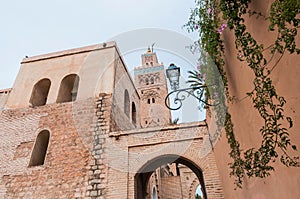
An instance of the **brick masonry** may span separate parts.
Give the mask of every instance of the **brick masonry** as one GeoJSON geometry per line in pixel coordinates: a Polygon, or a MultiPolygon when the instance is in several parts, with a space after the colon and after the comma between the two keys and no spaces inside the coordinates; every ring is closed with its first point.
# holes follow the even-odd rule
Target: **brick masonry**
{"type": "Polygon", "coordinates": [[[170,199],[181,198],[182,194],[182,192],[181,181],[180,176],[172,176],[168,177],[165,177],[161,178],[161,185],[163,188],[161,192],[161,198],[168,199],[170,199]]]}
{"type": "Polygon", "coordinates": [[[90,99],[76,103],[70,103],[47,105],[42,107],[5,110],[1,112],[0,119],[0,131],[1,135],[0,146],[0,159],[1,163],[0,176],[1,181],[0,192],[0,198],[82,198],[85,194],[87,185],[89,164],[91,159],[91,150],[90,146],[92,135],[91,127],[93,122],[94,110],[94,101],[90,99]],[[28,167],[32,149],[37,135],[40,131],[45,129],[49,130],[51,135],[45,162],[43,166],[28,167]]]}
{"type": "MultiPolygon", "coordinates": [[[[94,96],[94,91],[87,92],[83,85],[91,85],[96,82],[80,82],[77,99],[75,102],[55,103],[56,91],[53,87],[50,93],[46,105],[31,108],[25,99],[16,97],[20,95],[14,87],[11,93],[5,93],[0,96],[6,99],[8,95],[7,107],[0,110],[0,198],[11,199],[19,198],[24,199],[44,199],[73,198],[92,199],[137,198],[137,182],[136,177],[145,167],[154,164],[163,164],[166,159],[176,156],[188,161],[192,165],[198,168],[203,172],[206,189],[209,199],[224,199],[214,155],[209,144],[206,124],[204,122],[176,125],[165,125],[148,128],[140,128],[140,97],[121,58],[115,50],[111,48],[96,52],[90,56],[88,64],[95,70],[99,66],[93,64],[97,57],[105,57],[109,55],[108,69],[105,74],[116,79],[102,78],[100,82],[109,80],[108,84],[101,84],[96,90],[104,91],[94,96]],[[50,137],[44,164],[39,166],[28,166],[38,134],[44,130],[50,131],[50,137]],[[124,114],[124,92],[126,88],[130,95],[130,106],[133,101],[136,105],[137,124],[133,123],[133,114],[124,114]],[[109,59],[115,56],[115,60],[109,59]],[[156,161],[159,158],[162,162],[156,161]]],[[[42,61],[50,69],[55,60],[61,59],[59,63],[70,64],[71,56],[77,57],[80,61],[75,66],[79,68],[85,57],[75,50],[77,55],[63,55],[59,57],[43,59],[42,61]]],[[[24,85],[19,82],[27,82],[29,86],[35,83],[19,74],[16,88],[22,91],[27,98],[30,87],[22,90],[24,85]]],[[[40,63],[36,60],[32,60],[23,70],[23,75],[31,72],[30,67],[38,67],[40,63]]],[[[53,72],[52,83],[58,88],[59,82],[53,72]]],[[[88,75],[82,71],[82,79],[88,75]]],[[[60,76],[66,76],[62,70],[60,76]]],[[[133,112],[131,105],[129,111],[133,112]]],[[[66,65],[65,69],[72,66],[66,65]]]]}
{"type": "Polygon", "coordinates": [[[0,130],[2,139],[0,140],[1,180],[0,193],[2,198],[84,198],[88,199],[103,198],[134,198],[134,176],[147,162],[166,154],[174,154],[187,158],[200,167],[203,171],[208,198],[222,198],[222,190],[214,160],[214,156],[211,152],[202,159],[199,154],[207,135],[205,123],[196,123],[181,125],[124,131],[110,132],[112,94],[100,94],[99,98],[82,101],[48,105],[40,107],[5,110],[1,112],[0,121],[0,130]],[[31,153],[37,134],[45,128],[51,132],[50,141],[44,166],[28,167],[31,153]]]}

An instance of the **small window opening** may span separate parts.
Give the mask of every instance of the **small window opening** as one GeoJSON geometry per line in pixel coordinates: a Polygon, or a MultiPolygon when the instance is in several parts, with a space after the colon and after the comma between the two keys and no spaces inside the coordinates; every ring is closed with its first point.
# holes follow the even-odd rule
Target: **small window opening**
{"type": "Polygon", "coordinates": [[[32,153],[30,161],[29,166],[36,166],[43,165],[45,160],[46,155],[49,142],[49,140],[50,134],[48,130],[44,130],[40,132],[37,137],[35,143],[32,153]]]}
{"type": "Polygon", "coordinates": [[[46,78],[41,80],[34,85],[30,100],[30,102],[32,105],[33,106],[42,106],[46,104],[49,91],[51,83],[49,79],[46,78]]]}
{"type": "Polygon", "coordinates": [[[150,98],[149,100],[148,98],[148,104],[152,103],[151,102],[150,98]]]}
{"type": "Polygon", "coordinates": [[[152,98],[152,103],[155,103],[155,98],[152,98]]]}
{"type": "Polygon", "coordinates": [[[150,81],[151,81],[151,84],[154,84],[154,78],[152,77],[150,81]]]}
{"type": "Polygon", "coordinates": [[[57,103],[59,103],[75,101],[77,97],[78,88],[79,84],[79,76],[75,74],[71,74],[63,78],[62,82],[61,83],[57,100],[57,103]]]}
{"type": "Polygon", "coordinates": [[[150,62],[151,66],[153,66],[153,62],[150,62]]]}
{"type": "Polygon", "coordinates": [[[124,96],[124,110],[125,114],[129,117],[130,109],[130,103],[129,94],[127,90],[128,89],[125,89],[124,96]]]}
{"type": "Polygon", "coordinates": [[[148,124],[148,121],[146,119],[145,124],[148,124]]]}
{"type": "Polygon", "coordinates": [[[132,102],[132,122],[135,126],[136,124],[136,107],[134,102],[132,102]]]}
{"type": "Polygon", "coordinates": [[[145,81],[147,86],[148,84],[149,86],[149,79],[147,77],[145,81]]]}

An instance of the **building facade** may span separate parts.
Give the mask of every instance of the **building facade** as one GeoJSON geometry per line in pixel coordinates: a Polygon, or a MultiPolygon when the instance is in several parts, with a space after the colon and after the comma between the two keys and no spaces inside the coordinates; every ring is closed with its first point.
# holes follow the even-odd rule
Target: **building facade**
{"type": "Polygon", "coordinates": [[[0,91],[1,106],[0,119],[0,198],[90,198],[194,198],[196,186],[201,185],[204,198],[216,199],[223,198],[223,191],[214,156],[208,141],[207,124],[203,122],[170,125],[170,112],[164,105],[164,97],[167,93],[166,81],[163,65],[159,63],[155,52],[148,50],[142,57],[142,66],[135,68],[135,83],[131,78],[115,43],[110,42],[96,45],[26,58],[22,60],[20,71],[12,89],[0,91]]]}

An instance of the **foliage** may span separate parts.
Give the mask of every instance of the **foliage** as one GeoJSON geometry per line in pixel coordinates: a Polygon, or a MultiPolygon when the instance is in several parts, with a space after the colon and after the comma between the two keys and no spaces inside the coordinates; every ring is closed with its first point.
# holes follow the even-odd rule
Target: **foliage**
{"type": "Polygon", "coordinates": [[[207,91],[207,99],[217,100],[220,105],[217,110],[217,115],[218,126],[224,124],[227,139],[231,150],[229,154],[233,162],[229,163],[231,170],[231,175],[235,177],[235,182],[238,187],[241,187],[244,176],[253,177],[265,177],[270,175],[270,171],[274,170],[272,163],[279,159],[285,166],[298,166],[297,157],[291,157],[288,153],[289,149],[297,150],[296,146],[291,143],[288,129],[293,127],[293,119],[285,115],[284,110],[286,102],[285,98],[279,95],[270,76],[274,68],[278,65],[281,58],[286,53],[293,54],[295,53],[300,54],[300,50],[296,45],[295,40],[300,23],[300,1],[296,0],[274,0],[270,5],[270,11],[269,16],[265,16],[261,13],[255,10],[250,10],[249,5],[253,0],[196,0],[196,6],[192,11],[189,21],[186,25],[188,31],[195,31],[199,32],[199,40],[194,43],[193,48],[199,50],[201,54],[199,60],[198,70],[191,72],[191,83],[200,82],[204,81],[208,85],[220,85],[220,80],[224,84],[224,88],[217,87],[207,91]],[[234,133],[234,128],[229,111],[223,108],[234,98],[229,94],[227,77],[224,68],[224,47],[222,37],[222,33],[227,27],[233,32],[237,51],[237,59],[249,67],[252,71],[254,75],[253,84],[253,90],[248,92],[247,95],[252,100],[253,106],[258,112],[264,122],[263,126],[259,129],[262,139],[260,147],[241,150],[240,144],[236,139],[234,133]],[[277,36],[272,44],[267,47],[255,40],[245,22],[245,16],[261,18],[270,22],[268,32],[277,36]],[[213,62],[221,75],[221,79],[217,78],[211,62],[213,62]],[[280,58],[274,63],[273,59],[275,54],[280,55],[280,58]],[[221,112],[226,111],[225,117],[219,117],[218,111],[221,112]],[[271,59],[267,60],[267,54],[272,55],[271,59]]]}
{"type": "Polygon", "coordinates": [[[195,199],[202,199],[202,197],[200,195],[196,194],[195,199]]]}
{"type": "Polygon", "coordinates": [[[174,120],[170,119],[170,125],[174,125],[178,124],[179,118],[175,118],[174,120]]]}

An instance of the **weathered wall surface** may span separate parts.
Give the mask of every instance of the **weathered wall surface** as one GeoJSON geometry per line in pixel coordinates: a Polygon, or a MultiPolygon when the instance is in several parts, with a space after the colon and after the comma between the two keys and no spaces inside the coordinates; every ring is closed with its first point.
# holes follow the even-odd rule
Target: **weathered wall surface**
{"type": "Polygon", "coordinates": [[[3,89],[5,90],[0,90],[0,112],[4,107],[11,91],[11,89],[3,89]]]}
{"type": "Polygon", "coordinates": [[[96,120],[93,126],[93,135],[92,150],[91,155],[92,153],[93,158],[90,162],[88,168],[89,168],[88,175],[88,182],[83,186],[87,186],[86,197],[88,199],[102,198],[107,198],[108,174],[108,163],[107,144],[107,140],[110,129],[111,119],[111,113],[112,95],[110,94],[101,93],[98,98],[96,102],[96,120]]]}
{"type": "Polygon", "coordinates": [[[157,158],[166,157],[166,158],[153,164],[156,166],[153,171],[160,166],[161,166],[167,163],[163,160],[168,160],[168,155],[174,155],[179,157],[183,157],[193,162],[193,164],[202,169],[207,192],[209,199],[223,198],[222,188],[220,183],[213,153],[209,152],[204,155],[202,153],[206,147],[210,149],[210,145],[206,145],[204,141],[207,137],[206,126],[202,123],[196,124],[194,123],[190,124],[178,125],[159,128],[151,128],[127,131],[119,132],[111,132],[107,140],[108,174],[107,198],[116,198],[121,195],[128,195],[129,198],[135,198],[136,191],[136,186],[135,177],[146,165],[156,161],[157,158]]]}
{"type": "Polygon", "coordinates": [[[114,84],[113,101],[111,120],[112,119],[111,131],[126,130],[140,127],[140,98],[129,74],[120,55],[116,51],[115,58],[115,68],[116,66],[114,84]],[[127,116],[125,113],[125,108],[124,95],[126,89],[130,97],[128,102],[129,108],[129,113],[127,116]],[[135,108],[136,114],[134,115],[132,114],[133,110],[132,102],[135,104],[135,108]],[[135,118],[135,122],[134,120],[133,116],[135,118]]]}
{"type": "MultiPolygon", "coordinates": [[[[253,107],[252,103],[246,93],[253,89],[252,81],[253,77],[252,73],[245,64],[240,62],[235,58],[237,53],[235,49],[233,33],[226,29],[223,33],[225,44],[225,53],[226,72],[228,76],[229,84],[230,94],[236,98],[233,104],[229,104],[229,112],[231,113],[236,137],[240,143],[242,149],[256,147],[260,144],[261,138],[259,130],[263,124],[258,113],[253,107]]],[[[229,157],[229,149],[224,131],[220,140],[217,144],[215,150],[216,159],[224,190],[225,198],[236,199],[244,198],[247,199],[254,199],[258,198],[262,199],[285,198],[300,198],[300,168],[288,168],[284,166],[278,161],[274,164],[275,172],[272,172],[270,177],[263,179],[244,179],[243,189],[234,190],[233,179],[229,177],[229,172],[228,163],[232,161],[229,157]]],[[[285,114],[292,117],[294,122],[294,126],[290,131],[291,140],[299,147],[300,143],[299,128],[300,130],[300,95],[300,86],[299,82],[300,68],[299,69],[300,60],[299,55],[284,55],[272,72],[271,76],[276,88],[278,94],[284,96],[287,101],[285,108],[285,114]]],[[[256,40],[263,43],[266,48],[274,41],[276,35],[267,31],[268,23],[260,18],[257,20],[255,16],[246,21],[250,31],[256,40]]],[[[260,11],[264,14],[268,15],[269,11],[269,6],[272,1],[265,1],[255,0],[251,5],[252,10],[260,11]]],[[[279,58],[276,54],[270,66],[274,65],[279,58]]],[[[299,35],[298,37],[298,45],[300,45],[299,35]]],[[[300,155],[297,151],[295,155],[300,155]]]]}
{"type": "Polygon", "coordinates": [[[140,106],[139,96],[128,74],[122,61],[118,56],[117,48],[113,44],[104,44],[33,57],[24,60],[13,89],[6,104],[9,108],[0,111],[0,198],[23,198],[27,199],[44,198],[83,198],[87,199],[120,198],[134,198],[137,192],[135,179],[136,173],[142,170],[145,165],[165,156],[180,157],[203,172],[205,184],[209,199],[219,199],[224,198],[222,189],[211,146],[208,141],[207,128],[205,123],[196,123],[140,129],[140,106]],[[61,79],[71,73],[77,73],[80,78],[78,96],[75,102],[55,103],[61,79]],[[52,81],[46,105],[29,107],[29,101],[33,85],[42,78],[48,78],[52,81]],[[29,166],[30,161],[37,137],[42,130],[50,131],[50,137],[44,164],[37,166],[29,166]],[[126,88],[130,95],[130,104],[129,115],[124,114],[124,92],[126,88]],[[132,101],[136,106],[136,125],[133,124],[132,101]]]}
{"type": "Polygon", "coordinates": [[[0,171],[0,198],[85,198],[87,186],[89,165],[91,158],[93,134],[93,125],[95,113],[95,104],[93,98],[83,101],[59,104],[47,105],[41,107],[33,108],[11,109],[2,111],[0,118],[0,160],[1,164],[0,171]],[[50,130],[50,139],[47,151],[44,165],[28,167],[31,154],[38,133],[43,130],[50,130]]]}

